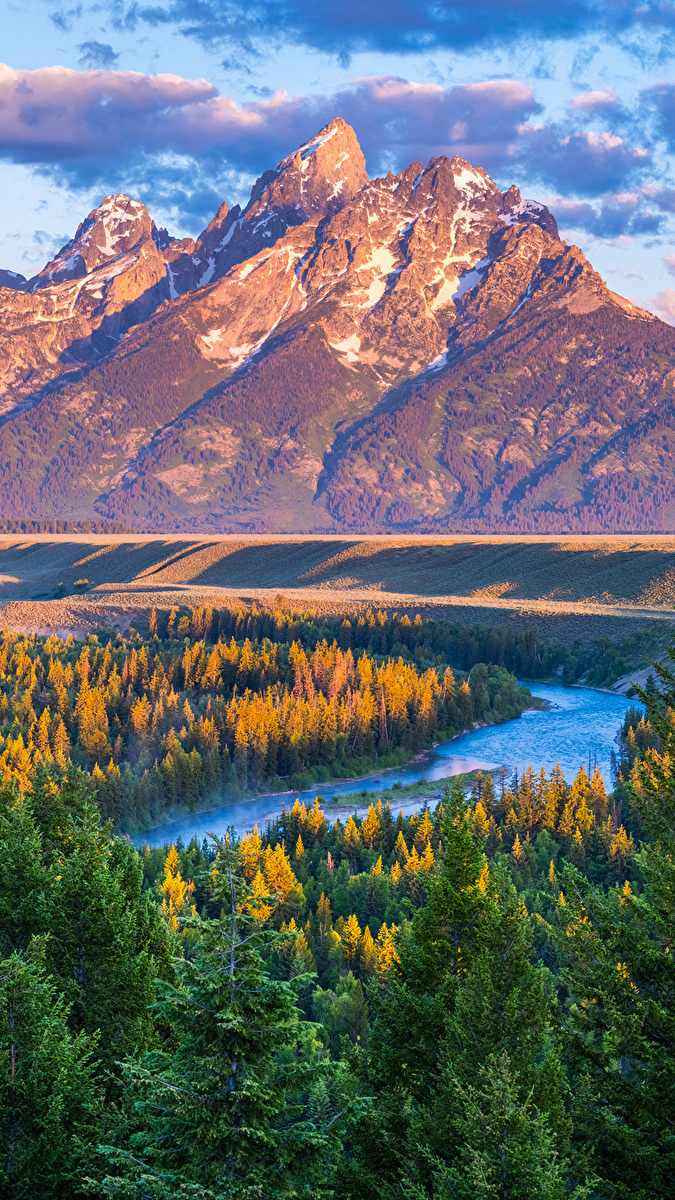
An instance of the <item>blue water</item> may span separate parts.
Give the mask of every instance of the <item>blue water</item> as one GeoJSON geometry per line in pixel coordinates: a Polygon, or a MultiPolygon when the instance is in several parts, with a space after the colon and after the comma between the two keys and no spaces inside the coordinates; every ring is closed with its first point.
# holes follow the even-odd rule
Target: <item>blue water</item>
{"type": "MultiPolygon", "coordinates": [[[[557,685],[528,684],[533,694],[550,702],[547,709],[526,711],[520,719],[463,734],[444,743],[405,767],[380,772],[362,780],[349,780],[334,784],[316,784],[311,791],[260,796],[175,820],[155,827],[136,840],[158,846],[181,836],[186,844],[194,834],[201,840],[208,832],[222,834],[232,825],[240,833],[279,814],[282,805],[291,806],[297,795],[306,803],[311,803],[318,791],[326,801],[357,791],[380,792],[397,782],[408,784],[422,780],[435,781],[472,770],[505,767],[521,771],[528,766],[549,771],[558,761],[568,782],[574,777],[582,764],[600,767],[607,786],[611,786],[610,756],[618,730],[627,709],[637,703],[622,696],[581,687],[567,688],[557,685]]],[[[398,802],[395,792],[390,798],[393,808],[413,811],[416,802],[398,802]]]]}

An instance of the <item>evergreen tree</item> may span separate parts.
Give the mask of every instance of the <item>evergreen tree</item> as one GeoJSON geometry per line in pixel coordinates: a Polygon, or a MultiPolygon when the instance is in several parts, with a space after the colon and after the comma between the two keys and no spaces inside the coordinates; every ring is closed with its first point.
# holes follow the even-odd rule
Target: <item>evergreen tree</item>
{"type": "Polygon", "coordinates": [[[456,781],[450,794],[445,794],[442,827],[443,852],[439,857],[436,871],[428,880],[428,903],[416,912],[408,935],[396,941],[397,961],[369,987],[373,1019],[365,1077],[377,1100],[361,1123],[350,1162],[346,1166],[344,1185],[347,1194],[368,1196],[374,1187],[396,1189],[401,1182],[401,1153],[407,1145],[417,1108],[427,1106],[436,1077],[448,1012],[453,1011],[459,984],[475,954],[477,932],[485,897],[481,882],[486,863],[472,836],[468,809],[460,782],[456,781]]]}
{"type": "Polygon", "coordinates": [[[324,1087],[320,1098],[314,1094],[314,1083],[329,1066],[321,1066],[311,1026],[300,1024],[295,992],[289,982],[270,979],[262,962],[288,935],[264,929],[252,912],[254,898],[241,869],[241,860],[229,843],[218,842],[219,853],[211,875],[214,898],[223,906],[220,919],[186,918],[186,924],[198,930],[200,940],[195,959],[178,963],[179,984],[161,985],[157,1011],[171,1032],[171,1048],[150,1052],[140,1065],[130,1064],[127,1100],[135,1115],[119,1131],[118,1144],[101,1149],[108,1166],[102,1185],[107,1195],[166,1198],[185,1197],[320,1197],[330,1195],[329,1163],[337,1148],[338,1115],[324,1087]]]}
{"type": "Polygon", "coordinates": [[[546,1115],[537,1109],[530,1094],[524,1094],[518,1073],[505,1051],[500,1057],[477,1069],[474,1082],[455,1085],[454,1114],[449,1126],[445,1127],[455,1151],[451,1164],[439,1157],[427,1156],[431,1184],[426,1187],[409,1178],[404,1179],[404,1194],[408,1200],[460,1200],[569,1200],[570,1195],[579,1200],[589,1195],[589,1186],[580,1185],[570,1192],[565,1185],[555,1138],[546,1115]]]}
{"type": "Polygon", "coordinates": [[[47,949],[49,967],[72,1007],[71,1020],[77,1030],[100,1033],[98,1052],[104,1064],[111,1070],[127,1053],[148,1047],[153,1035],[153,1022],[150,1006],[154,999],[154,982],[158,975],[167,975],[170,969],[171,936],[151,896],[142,894],[142,866],[134,847],[120,839],[111,839],[109,828],[101,828],[97,808],[86,805],[81,820],[67,820],[53,848],[49,913],[45,922],[50,938],[47,949]]]}
{"type": "Polygon", "coordinates": [[[557,1007],[553,981],[547,969],[534,964],[529,918],[506,873],[496,868],[485,881],[486,895],[474,957],[458,987],[453,1010],[449,1011],[439,1056],[439,1069],[426,1104],[419,1105],[413,1116],[405,1154],[408,1174],[401,1196],[412,1178],[419,1196],[508,1197],[512,1200],[564,1197],[569,1170],[565,1155],[569,1132],[563,1101],[558,1041],[557,1007]]]}
{"type": "Polygon", "coordinates": [[[27,950],[15,952],[0,961],[0,1192],[6,1200],[23,1200],[24,1196],[42,1200],[70,1200],[79,1190],[83,1157],[83,1142],[91,1139],[99,1101],[91,1062],[96,1041],[82,1034],[72,1036],[68,1022],[68,1007],[44,969],[44,939],[35,939],[27,950]]]}
{"type": "Polygon", "coordinates": [[[48,874],[42,860],[42,841],[34,820],[31,802],[28,797],[20,794],[14,785],[0,792],[0,954],[8,956],[14,951],[26,950],[31,938],[44,924],[48,874]]]}
{"type": "Polygon", "coordinates": [[[32,936],[48,935],[45,950],[47,967],[67,1000],[70,1026],[75,1032],[100,1033],[97,1054],[109,1070],[134,1048],[147,1048],[153,1035],[152,1005],[155,978],[170,971],[171,937],[151,896],[142,894],[143,868],[134,847],[120,838],[111,838],[109,827],[101,828],[98,810],[87,798],[83,776],[69,771],[61,787],[43,770],[31,795],[21,795],[12,787],[0,793],[0,953],[25,950],[32,936]],[[72,804],[73,815],[66,814],[72,804]]]}
{"type": "MultiPolygon", "coordinates": [[[[644,760],[635,764],[631,785],[632,797],[651,842],[640,854],[645,883],[643,894],[634,894],[627,882],[603,893],[591,887],[581,873],[568,866],[562,878],[565,903],[559,909],[558,952],[564,966],[564,979],[570,991],[567,1051],[574,1094],[577,1151],[606,1183],[603,1195],[640,1200],[662,1200],[675,1194],[675,963],[672,952],[675,927],[675,730],[671,716],[675,705],[675,669],[668,665],[655,668],[661,686],[640,693],[651,725],[660,739],[662,752],[648,748],[644,760]]],[[[667,652],[675,666],[675,648],[667,652]]]]}
{"type": "Polygon", "coordinates": [[[491,873],[473,842],[461,787],[456,786],[445,807],[442,853],[436,874],[429,879],[429,903],[415,914],[409,938],[399,941],[399,962],[370,992],[376,1016],[369,1044],[368,1078],[376,1098],[372,1110],[364,1117],[345,1176],[345,1194],[364,1197],[379,1186],[379,1194],[393,1198],[451,1196],[563,1197],[567,1170],[564,1155],[567,1132],[558,1049],[555,992],[547,969],[534,965],[529,918],[507,875],[497,868],[491,873]]]}

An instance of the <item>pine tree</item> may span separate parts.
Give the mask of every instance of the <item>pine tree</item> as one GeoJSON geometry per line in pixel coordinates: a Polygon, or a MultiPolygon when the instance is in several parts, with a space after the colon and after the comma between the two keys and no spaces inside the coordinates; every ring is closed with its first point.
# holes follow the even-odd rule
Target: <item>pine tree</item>
{"type": "Polygon", "coordinates": [[[292,985],[269,977],[262,962],[289,936],[264,929],[251,912],[252,897],[234,847],[218,841],[218,857],[210,877],[214,896],[222,914],[218,920],[190,918],[200,936],[196,957],[179,963],[179,985],[161,987],[158,1011],[171,1032],[174,1049],[152,1051],[141,1065],[129,1064],[127,1103],[137,1125],[129,1140],[129,1126],[121,1125],[118,1144],[104,1148],[107,1169],[102,1185],[106,1195],[165,1198],[266,1198],[328,1196],[331,1157],[338,1148],[339,1114],[322,1114],[312,1103],[313,1088],[323,1072],[312,1044],[312,1026],[301,1025],[292,985]]]}
{"type": "Polygon", "coordinates": [[[571,1196],[578,1200],[588,1197],[589,1189],[582,1185],[570,1192],[565,1183],[565,1169],[556,1147],[556,1139],[545,1114],[537,1109],[530,1094],[523,1097],[517,1072],[505,1052],[497,1059],[477,1068],[473,1082],[455,1085],[455,1115],[448,1131],[456,1149],[451,1165],[438,1157],[429,1161],[430,1179],[426,1187],[410,1177],[405,1178],[401,1195],[410,1200],[479,1200],[565,1200],[571,1196]]]}
{"type": "Polygon", "coordinates": [[[480,877],[486,861],[474,842],[462,786],[457,780],[445,803],[442,828],[443,852],[439,857],[436,870],[428,879],[428,903],[416,911],[408,936],[398,935],[387,967],[381,966],[369,991],[374,1020],[369,1041],[367,1080],[377,1099],[370,1114],[363,1121],[355,1150],[356,1178],[350,1182],[359,1196],[400,1181],[400,1160],[391,1151],[392,1146],[407,1147],[415,1106],[426,1103],[436,1074],[448,1013],[453,1009],[461,977],[465,974],[475,951],[477,929],[485,899],[480,877]]]}
{"type": "Polygon", "coordinates": [[[46,916],[49,876],[42,859],[42,841],[34,819],[30,798],[22,795],[13,786],[0,792],[0,955],[7,956],[14,951],[25,951],[32,937],[44,924],[46,916]]]}
{"type": "Polygon", "coordinates": [[[111,839],[109,829],[101,829],[97,810],[89,804],[79,819],[66,820],[51,850],[50,881],[50,908],[46,928],[50,935],[46,956],[50,970],[72,1006],[70,1021],[75,1029],[90,1033],[100,1030],[99,1055],[110,1068],[135,1048],[147,1046],[153,1034],[153,1022],[149,1007],[154,997],[154,979],[159,975],[166,975],[170,966],[170,936],[151,897],[142,895],[142,866],[134,848],[120,839],[111,839]]]}
{"type": "MultiPolygon", "coordinates": [[[[637,761],[631,783],[633,799],[651,843],[643,848],[641,862],[645,883],[643,894],[634,894],[627,884],[616,886],[605,894],[592,887],[578,871],[568,865],[562,878],[565,903],[559,907],[557,945],[570,998],[566,1056],[575,1099],[575,1136],[577,1153],[604,1182],[606,1192],[622,1200],[664,1200],[675,1193],[675,963],[672,947],[675,918],[675,777],[672,770],[675,748],[672,711],[675,706],[675,669],[669,665],[655,668],[661,687],[640,693],[651,725],[660,739],[664,751],[648,750],[643,762],[637,761]]],[[[668,656],[675,665],[675,649],[671,646],[668,656]]]]}
{"type": "Polygon", "coordinates": [[[524,1200],[532,1196],[563,1198],[569,1169],[565,1159],[568,1124],[565,1114],[558,1045],[557,1001],[549,971],[535,964],[529,918],[504,870],[490,870],[473,842],[461,787],[456,786],[446,812],[443,833],[444,850],[429,881],[429,903],[414,915],[410,936],[398,942],[399,962],[382,975],[370,994],[375,1018],[369,1044],[369,1080],[377,1098],[371,1112],[363,1120],[354,1158],[346,1171],[353,1196],[365,1196],[376,1187],[390,1197],[512,1196],[524,1200]]]}
{"type": "Polygon", "coordinates": [[[44,963],[45,939],[35,939],[27,950],[16,952],[0,961],[0,1193],[9,1200],[33,1197],[43,1200],[67,1200],[79,1192],[83,1163],[82,1142],[93,1138],[99,1098],[91,1061],[96,1041],[82,1034],[73,1036],[69,1029],[67,1004],[45,972],[44,963]]]}

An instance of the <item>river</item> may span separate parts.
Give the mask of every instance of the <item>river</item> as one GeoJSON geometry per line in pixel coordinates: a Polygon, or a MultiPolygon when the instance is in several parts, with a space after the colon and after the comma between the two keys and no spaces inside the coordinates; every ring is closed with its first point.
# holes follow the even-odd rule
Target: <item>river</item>
{"type": "MultiPolygon", "coordinates": [[[[546,699],[549,708],[527,710],[519,719],[457,736],[404,767],[380,772],[362,780],[349,780],[333,784],[317,784],[310,791],[291,794],[268,794],[177,819],[152,828],[134,840],[156,846],[182,837],[184,844],[195,834],[200,840],[209,832],[222,834],[232,825],[239,833],[251,828],[256,822],[262,826],[280,811],[282,804],[291,805],[297,796],[310,805],[318,792],[326,801],[357,791],[380,793],[397,782],[405,785],[423,780],[433,781],[477,769],[506,768],[521,771],[530,765],[538,772],[542,767],[548,772],[558,761],[567,780],[571,781],[582,764],[600,767],[607,786],[611,787],[610,756],[618,729],[628,708],[640,703],[617,694],[581,687],[566,688],[560,685],[528,684],[534,696],[546,699]]],[[[400,802],[395,794],[391,798],[392,808],[414,809],[419,801],[400,802]]]]}

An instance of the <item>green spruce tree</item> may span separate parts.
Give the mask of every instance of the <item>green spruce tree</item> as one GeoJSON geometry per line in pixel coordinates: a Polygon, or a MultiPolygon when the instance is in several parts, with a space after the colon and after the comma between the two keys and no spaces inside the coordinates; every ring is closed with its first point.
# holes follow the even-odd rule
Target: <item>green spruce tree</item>
{"type": "Polygon", "coordinates": [[[607,893],[591,886],[582,874],[570,866],[561,876],[565,902],[558,910],[557,946],[570,999],[567,1021],[566,1053],[575,1102],[575,1142],[578,1155],[604,1182],[601,1194],[622,1200],[662,1200],[675,1194],[675,873],[675,731],[672,715],[675,705],[675,648],[668,649],[670,664],[654,667],[659,685],[640,692],[652,729],[658,734],[663,752],[649,750],[631,778],[632,798],[649,841],[642,849],[640,863],[644,876],[644,890],[616,886],[607,893]]]}
{"type": "Polygon", "coordinates": [[[157,1011],[170,1035],[166,1049],[151,1051],[140,1064],[128,1064],[127,1111],[133,1115],[120,1127],[115,1144],[100,1150],[108,1167],[101,1181],[105,1194],[142,1198],[208,1197],[276,1200],[285,1197],[329,1197],[331,1161],[339,1149],[340,1089],[332,1093],[323,1075],[330,1069],[313,1037],[313,1026],[302,1024],[292,984],[270,978],[262,961],[286,935],[265,929],[251,909],[258,903],[244,879],[238,854],[228,843],[218,842],[219,855],[211,875],[212,894],[223,910],[220,919],[188,918],[185,923],[199,933],[199,948],[193,961],[178,962],[178,985],[161,985],[157,1011]]]}
{"type": "Polygon", "coordinates": [[[5,1200],[24,1200],[25,1196],[49,1200],[69,1200],[80,1192],[85,1144],[92,1139],[100,1101],[92,1066],[96,1041],[83,1034],[71,1035],[68,1020],[68,1007],[44,969],[45,939],[35,939],[27,950],[15,952],[0,961],[0,1192],[5,1200]]]}

